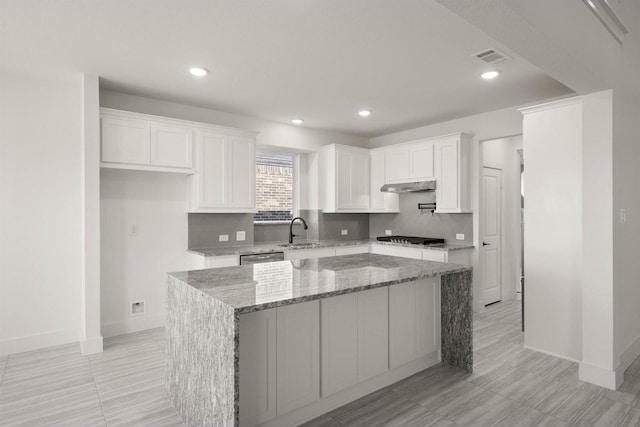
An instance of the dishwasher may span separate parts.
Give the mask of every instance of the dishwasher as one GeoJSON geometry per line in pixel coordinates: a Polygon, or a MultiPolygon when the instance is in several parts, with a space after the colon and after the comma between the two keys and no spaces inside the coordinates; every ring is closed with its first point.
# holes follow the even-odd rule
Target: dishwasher
{"type": "Polygon", "coordinates": [[[282,261],[284,260],[284,252],[271,252],[269,253],[258,253],[252,254],[240,255],[240,265],[244,265],[282,261]]]}

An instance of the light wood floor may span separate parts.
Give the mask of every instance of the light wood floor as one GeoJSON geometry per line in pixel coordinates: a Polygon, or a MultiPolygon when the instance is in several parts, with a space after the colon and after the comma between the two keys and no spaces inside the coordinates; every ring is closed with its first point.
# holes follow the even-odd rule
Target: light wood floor
{"type": "MultiPolygon", "coordinates": [[[[522,348],[523,335],[520,331],[520,312],[518,302],[491,305],[485,313],[474,317],[475,372],[471,374],[442,365],[431,368],[308,422],[304,427],[323,426],[633,426],[640,426],[640,358],[628,369],[623,386],[618,391],[611,391],[578,381],[577,364],[522,348]]],[[[0,357],[0,426],[183,426],[164,392],[164,330],[157,329],[106,339],[103,353],[86,357],[81,355],[77,344],[0,357]]]]}

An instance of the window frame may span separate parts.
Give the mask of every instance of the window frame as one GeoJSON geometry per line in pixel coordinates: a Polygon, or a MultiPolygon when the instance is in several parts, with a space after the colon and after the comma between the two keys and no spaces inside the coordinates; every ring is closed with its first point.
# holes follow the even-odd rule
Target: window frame
{"type": "MultiPolygon", "coordinates": [[[[257,166],[257,157],[259,153],[275,155],[284,155],[292,157],[292,177],[293,181],[292,192],[292,218],[299,216],[300,204],[300,154],[296,152],[283,150],[277,150],[266,148],[257,148],[255,154],[254,165],[257,166]]],[[[253,222],[254,225],[276,225],[289,224],[291,221],[257,221],[254,215],[253,222]]],[[[255,193],[257,197],[258,186],[257,183],[257,173],[256,175],[255,193]]],[[[258,212],[257,205],[256,207],[256,213],[258,212]]]]}

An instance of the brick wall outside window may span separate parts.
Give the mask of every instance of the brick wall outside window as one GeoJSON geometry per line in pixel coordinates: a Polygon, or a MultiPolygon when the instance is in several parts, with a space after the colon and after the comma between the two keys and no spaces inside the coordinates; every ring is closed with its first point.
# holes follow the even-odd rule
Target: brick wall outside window
{"type": "Polygon", "coordinates": [[[262,153],[257,154],[256,169],[256,204],[257,212],[254,217],[254,221],[290,221],[293,217],[293,166],[292,157],[288,156],[274,155],[270,155],[262,153]]]}

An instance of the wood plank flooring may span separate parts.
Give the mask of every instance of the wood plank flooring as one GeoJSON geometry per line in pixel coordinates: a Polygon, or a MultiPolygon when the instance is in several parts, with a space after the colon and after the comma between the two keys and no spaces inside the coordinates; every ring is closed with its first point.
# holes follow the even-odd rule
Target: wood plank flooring
{"type": "MultiPolygon", "coordinates": [[[[342,426],[505,426],[640,426],[640,357],[625,372],[625,382],[619,390],[611,391],[579,381],[577,364],[523,348],[519,305],[516,301],[495,304],[474,318],[474,374],[442,365],[433,367],[330,412],[307,423],[303,427],[342,426]]],[[[104,353],[82,357],[78,344],[68,345],[0,357],[0,426],[184,426],[167,398],[164,388],[164,329],[157,329],[105,339],[104,353]]]]}

